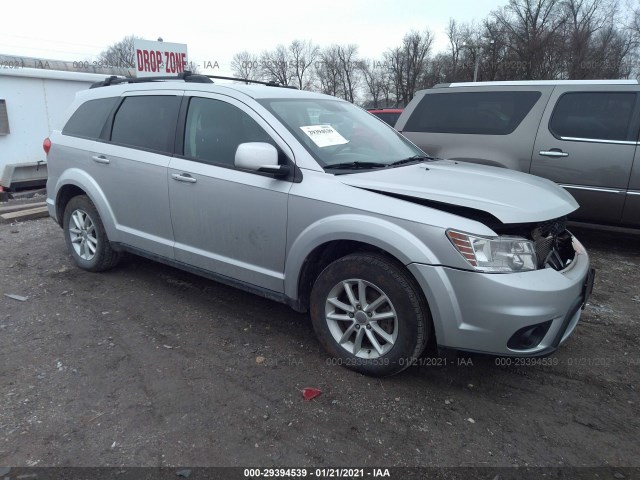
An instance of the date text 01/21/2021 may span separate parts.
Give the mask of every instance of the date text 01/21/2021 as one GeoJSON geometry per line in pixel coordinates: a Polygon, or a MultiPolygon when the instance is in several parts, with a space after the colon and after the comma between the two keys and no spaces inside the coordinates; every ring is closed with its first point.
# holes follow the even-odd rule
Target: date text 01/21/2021
{"type": "MultiPolygon", "coordinates": [[[[445,357],[423,357],[419,358],[402,358],[398,359],[398,364],[402,366],[437,367],[457,366],[458,367],[470,367],[474,366],[473,359],[469,357],[460,357],[453,359],[449,359],[445,357]]],[[[373,359],[351,358],[345,358],[330,357],[326,359],[326,364],[332,366],[353,366],[367,364],[388,365],[391,361],[387,358],[373,359]]]]}
{"type": "Polygon", "coordinates": [[[306,477],[327,478],[392,478],[389,469],[385,468],[318,468],[314,469],[300,468],[246,468],[243,473],[244,477],[249,479],[256,480],[268,478],[302,478],[306,477]]]}

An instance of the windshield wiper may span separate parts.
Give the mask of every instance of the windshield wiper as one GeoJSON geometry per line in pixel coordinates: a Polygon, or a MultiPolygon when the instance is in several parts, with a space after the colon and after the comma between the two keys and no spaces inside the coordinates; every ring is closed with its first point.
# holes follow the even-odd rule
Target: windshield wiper
{"type": "Polygon", "coordinates": [[[429,160],[435,160],[435,158],[428,155],[414,155],[414,156],[387,164],[388,167],[392,167],[412,163],[417,163],[429,160]]]}
{"type": "Polygon", "coordinates": [[[324,166],[325,170],[333,169],[338,170],[344,169],[353,170],[362,169],[383,168],[388,165],[374,162],[365,162],[355,161],[353,162],[347,162],[329,165],[324,166]]]}

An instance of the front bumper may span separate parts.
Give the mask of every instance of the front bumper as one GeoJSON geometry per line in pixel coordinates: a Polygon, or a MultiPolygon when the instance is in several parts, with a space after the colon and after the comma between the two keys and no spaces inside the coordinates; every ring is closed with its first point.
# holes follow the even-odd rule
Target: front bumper
{"type": "Polygon", "coordinates": [[[579,245],[581,253],[577,253],[572,263],[561,272],[549,268],[529,272],[500,274],[489,274],[421,264],[411,264],[407,266],[421,285],[430,307],[438,345],[442,347],[499,355],[522,356],[540,356],[550,354],[572,334],[579,320],[584,302],[590,291],[588,283],[594,279],[586,252],[579,245]],[[521,329],[550,321],[550,326],[540,341],[533,348],[515,349],[508,346],[509,340],[521,329]]]}

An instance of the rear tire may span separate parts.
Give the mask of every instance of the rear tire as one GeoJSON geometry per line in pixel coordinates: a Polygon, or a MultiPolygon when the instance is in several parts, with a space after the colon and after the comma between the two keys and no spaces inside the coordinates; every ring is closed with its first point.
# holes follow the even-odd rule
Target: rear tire
{"type": "Polygon", "coordinates": [[[310,312],[314,329],[320,342],[332,357],[327,363],[341,365],[364,374],[374,376],[385,376],[395,374],[414,364],[425,348],[431,332],[431,318],[427,304],[413,277],[401,266],[381,255],[370,253],[358,253],[348,255],[333,262],[322,271],[316,280],[311,293],[310,312]]]}
{"type": "Polygon", "coordinates": [[[72,198],[66,206],[63,219],[63,229],[67,246],[76,264],[82,269],[93,272],[100,272],[113,268],[120,259],[120,254],[113,250],[105,231],[103,224],[95,206],[87,196],[81,195],[72,198]]]}

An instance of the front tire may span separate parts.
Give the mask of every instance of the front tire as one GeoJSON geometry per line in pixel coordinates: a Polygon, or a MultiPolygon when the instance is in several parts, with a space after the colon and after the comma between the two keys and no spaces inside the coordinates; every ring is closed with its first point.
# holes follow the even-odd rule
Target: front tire
{"type": "Polygon", "coordinates": [[[77,265],[82,269],[93,272],[104,271],[114,267],[120,259],[119,253],[114,251],[111,246],[100,217],[94,205],[86,195],[81,195],[72,198],[66,206],[63,219],[63,230],[67,247],[77,265]]]}
{"type": "Polygon", "coordinates": [[[332,362],[370,376],[385,376],[398,373],[414,363],[426,346],[431,329],[431,319],[426,301],[411,275],[401,266],[381,255],[369,253],[357,253],[348,255],[333,262],[320,273],[311,292],[310,310],[313,327],[320,342],[332,356],[332,362]]]}

